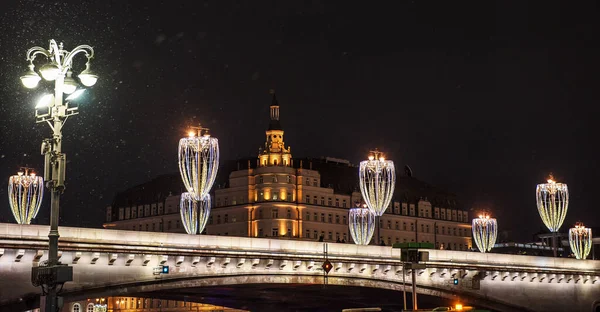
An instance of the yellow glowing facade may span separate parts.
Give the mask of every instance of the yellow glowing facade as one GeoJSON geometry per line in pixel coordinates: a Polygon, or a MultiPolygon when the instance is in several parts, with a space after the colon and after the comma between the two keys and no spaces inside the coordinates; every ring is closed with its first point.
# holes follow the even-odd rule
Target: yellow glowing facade
{"type": "MultiPolygon", "coordinates": [[[[213,189],[212,207],[205,229],[205,234],[212,235],[310,240],[353,243],[350,231],[350,208],[355,207],[355,202],[363,202],[357,180],[355,189],[335,187],[331,183],[329,174],[352,173],[357,177],[358,167],[345,160],[332,158],[293,160],[289,147],[283,143],[284,131],[279,122],[279,105],[274,97],[270,109],[270,121],[264,146],[260,148],[256,158],[238,162],[237,170],[219,173],[227,176],[226,186],[221,180],[213,189]],[[325,171],[330,165],[343,171],[325,171]]],[[[388,245],[399,242],[430,242],[441,248],[455,250],[468,250],[472,246],[470,222],[467,211],[454,208],[435,206],[425,198],[414,198],[409,202],[391,201],[380,220],[381,227],[380,232],[381,241],[388,245]]],[[[180,194],[172,194],[155,203],[122,201],[114,207],[108,207],[106,228],[149,231],[184,232],[176,208],[180,200],[180,194]]]]}
{"type": "Polygon", "coordinates": [[[289,146],[286,149],[284,141],[284,132],[279,121],[279,105],[276,99],[275,95],[273,95],[273,99],[270,108],[270,122],[268,130],[266,132],[266,139],[264,147],[259,149],[259,165],[264,167],[269,166],[276,166],[291,167],[291,150],[289,146]]]}

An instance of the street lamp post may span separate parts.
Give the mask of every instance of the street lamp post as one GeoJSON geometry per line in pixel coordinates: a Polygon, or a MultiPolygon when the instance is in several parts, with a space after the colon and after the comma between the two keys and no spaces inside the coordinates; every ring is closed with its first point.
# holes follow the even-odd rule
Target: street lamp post
{"type": "Polygon", "coordinates": [[[32,268],[32,283],[36,286],[42,286],[42,293],[45,297],[44,312],[55,312],[60,309],[57,288],[65,282],[72,280],[72,268],[67,265],[60,264],[58,260],[58,244],[59,234],[58,230],[60,194],[64,191],[66,156],[61,150],[62,136],[62,129],[68,117],[78,114],[78,106],[70,105],[70,101],[81,94],[84,90],[77,90],[78,84],[72,76],[72,62],[75,55],[82,53],[87,57],[86,69],[78,75],[80,82],[87,87],[93,86],[99,77],[90,70],[90,62],[94,55],[94,49],[88,45],[80,45],[70,51],[64,50],[62,43],[58,44],[55,40],[50,40],[48,49],[37,47],[33,47],[27,51],[27,61],[29,61],[29,69],[21,78],[23,85],[28,88],[36,88],[41,78],[35,70],[34,60],[40,55],[46,58],[47,62],[38,69],[44,80],[56,82],[54,94],[45,95],[36,106],[36,123],[47,122],[54,133],[52,138],[45,139],[42,144],[42,153],[45,157],[44,179],[51,194],[51,207],[49,241],[49,251],[47,265],[32,268]],[[63,93],[70,95],[63,100],[63,93]]]}

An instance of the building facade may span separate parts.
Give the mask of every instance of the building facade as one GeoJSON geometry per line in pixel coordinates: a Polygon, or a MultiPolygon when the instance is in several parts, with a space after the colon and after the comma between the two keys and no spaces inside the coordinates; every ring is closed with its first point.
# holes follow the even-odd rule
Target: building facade
{"type": "MultiPolygon", "coordinates": [[[[257,158],[237,161],[234,169],[219,168],[220,180],[214,185],[212,209],[204,234],[255,237],[274,237],[284,239],[321,240],[327,242],[352,243],[348,222],[348,209],[362,203],[361,195],[358,189],[358,168],[345,160],[330,158],[292,159],[291,148],[284,143],[284,131],[280,123],[280,107],[274,95],[270,107],[270,120],[264,145],[259,150],[257,158]]],[[[408,168],[405,174],[398,176],[396,190],[392,202],[380,220],[380,234],[382,243],[389,245],[399,242],[432,242],[438,248],[457,250],[467,250],[471,248],[471,228],[468,212],[457,208],[454,197],[414,178],[408,168]]],[[[163,182],[156,182],[149,186],[139,186],[119,197],[107,210],[106,228],[149,231],[185,232],[180,222],[179,209],[179,195],[182,189],[181,182],[162,177],[163,182]],[[161,188],[160,194],[156,195],[149,190],[161,188]],[[159,188],[153,184],[164,185],[159,188]]]]}

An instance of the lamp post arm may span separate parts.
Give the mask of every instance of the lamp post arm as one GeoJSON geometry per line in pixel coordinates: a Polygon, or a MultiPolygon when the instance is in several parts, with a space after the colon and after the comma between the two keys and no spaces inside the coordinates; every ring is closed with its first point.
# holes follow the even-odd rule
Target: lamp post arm
{"type": "Polygon", "coordinates": [[[94,57],[94,51],[92,47],[88,45],[80,45],[75,48],[65,56],[63,63],[64,68],[65,67],[70,67],[71,63],[72,60],[74,56],[82,52],[84,52],[88,60],[94,57]]]}
{"type": "Polygon", "coordinates": [[[27,58],[25,59],[30,62],[34,62],[33,61],[38,54],[42,54],[47,57],[50,57],[50,53],[45,49],[40,47],[34,47],[30,49],[29,49],[26,54],[27,58]]]}

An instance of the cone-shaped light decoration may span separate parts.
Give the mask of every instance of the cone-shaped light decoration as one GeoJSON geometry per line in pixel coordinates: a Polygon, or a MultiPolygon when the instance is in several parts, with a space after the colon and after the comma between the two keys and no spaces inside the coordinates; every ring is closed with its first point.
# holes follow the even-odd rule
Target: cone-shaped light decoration
{"type": "Polygon", "coordinates": [[[350,234],[356,245],[368,245],[372,239],[375,227],[375,215],[370,209],[366,207],[363,208],[359,207],[349,209],[349,224],[350,234]]]}
{"type": "Polygon", "coordinates": [[[210,214],[211,204],[211,200],[210,195],[207,194],[201,201],[196,201],[192,193],[187,192],[181,193],[180,206],[180,213],[183,226],[188,234],[195,234],[203,232],[210,214]]]}
{"type": "Polygon", "coordinates": [[[178,149],[179,159],[179,168],[183,182],[188,192],[194,195],[195,200],[200,200],[208,194],[215,180],[218,171],[219,155],[218,139],[212,137],[207,133],[202,133],[208,129],[197,127],[197,133],[190,131],[189,136],[180,140],[178,149]]]}
{"type": "Polygon", "coordinates": [[[566,216],[567,210],[568,208],[569,196],[567,184],[560,183],[556,183],[551,174],[546,184],[537,184],[536,195],[537,206],[540,215],[543,222],[551,232],[558,232],[566,216]]]}
{"type": "Polygon", "coordinates": [[[30,224],[32,219],[35,218],[39,211],[43,196],[43,189],[44,185],[42,177],[37,176],[33,173],[29,173],[28,168],[24,168],[24,172],[20,172],[16,175],[9,177],[8,189],[9,203],[14,216],[18,224],[30,224]]]}
{"type": "Polygon", "coordinates": [[[497,237],[497,222],[495,218],[490,218],[489,215],[480,215],[479,217],[472,220],[472,231],[475,242],[480,252],[484,253],[490,251],[494,245],[497,237]]]}
{"type": "Polygon", "coordinates": [[[359,168],[359,179],[362,196],[369,209],[377,216],[382,216],[390,203],[395,189],[396,178],[395,167],[393,161],[387,160],[376,150],[371,153],[368,160],[362,161],[359,168]]]}
{"type": "Polygon", "coordinates": [[[574,228],[569,228],[569,241],[571,250],[577,259],[586,259],[589,254],[591,250],[592,244],[592,232],[590,228],[586,228],[582,223],[578,222],[574,228]]]}

